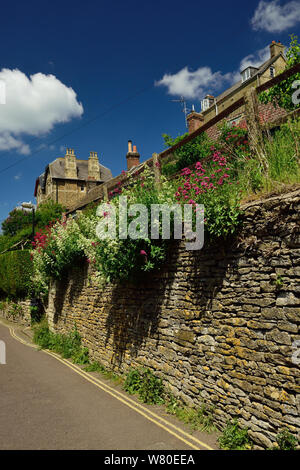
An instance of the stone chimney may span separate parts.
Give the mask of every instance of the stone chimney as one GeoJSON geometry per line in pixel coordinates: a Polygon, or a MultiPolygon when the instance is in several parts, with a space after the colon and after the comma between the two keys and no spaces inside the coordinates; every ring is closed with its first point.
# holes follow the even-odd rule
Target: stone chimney
{"type": "Polygon", "coordinates": [[[128,152],[126,156],[127,160],[127,170],[129,170],[134,167],[140,164],[140,155],[137,151],[137,149],[136,145],[132,146],[132,142],[130,139],[128,142],[128,152]]]}
{"type": "Polygon", "coordinates": [[[95,152],[91,151],[90,154],[88,161],[88,180],[95,180],[99,181],[100,179],[100,167],[99,163],[98,156],[97,152],[95,152]]]}
{"type": "Polygon", "coordinates": [[[65,159],[65,177],[68,178],[73,178],[77,179],[77,170],[76,157],[74,151],[74,149],[67,148],[66,150],[65,159]]]}
{"type": "Polygon", "coordinates": [[[191,110],[193,111],[187,115],[187,119],[188,129],[189,134],[190,134],[202,126],[204,119],[203,115],[201,113],[197,113],[195,110],[191,110]]]}
{"type": "Polygon", "coordinates": [[[283,53],[284,53],[285,47],[280,41],[272,41],[272,43],[270,45],[270,57],[272,58],[279,54],[280,52],[283,53]]]}

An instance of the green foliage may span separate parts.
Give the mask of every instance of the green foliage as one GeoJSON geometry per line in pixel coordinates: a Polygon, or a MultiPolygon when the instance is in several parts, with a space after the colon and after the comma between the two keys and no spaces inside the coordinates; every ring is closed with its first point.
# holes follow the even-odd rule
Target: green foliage
{"type": "Polygon", "coordinates": [[[299,164],[300,160],[300,118],[291,120],[284,124],[275,132],[274,136],[270,136],[265,142],[265,146],[268,158],[269,169],[269,173],[268,177],[270,181],[273,181],[286,184],[289,183],[298,182],[300,178],[299,164]]]}
{"type": "MultiPolygon", "coordinates": [[[[32,228],[32,222],[33,218],[32,211],[27,210],[23,209],[15,209],[10,212],[8,217],[2,224],[2,230],[3,234],[13,237],[24,228],[32,228]]],[[[63,206],[59,204],[52,201],[48,201],[40,205],[35,212],[35,227],[43,227],[49,224],[54,222],[61,217],[64,210],[63,206]]]]}
{"type": "Polygon", "coordinates": [[[193,408],[187,406],[183,406],[171,393],[168,393],[166,401],[167,405],[166,409],[168,413],[174,415],[181,421],[190,426],[192,430],[199,430],[205,432],[211,432],[215,431],[213,412],[214,414],[214,407],[210,406],[209,407],[202,402],[201,407],[193,408]]]}
{"type": "Polygon", "coordinates": [[[241,220],[240,197],[238,189],[235,185],[230,186],[224,186],[218,191],[203,195],[201,203],[204,204],[205,210],[206,226],[205,224],[206,231],[210,240],[214,240],[220,238],[225,238],[235,232],[241,220]]]}
{"type": "Polygon", "coordinates": [[[222,155],[226,157],[227,161],[231,165],[231,169],[237,171],[241,168],[243,168],[243,163],[245,160],[250,158],[250,147],[248,139],[248,134],[247,129],[243,128],[238,125],[229,125],[225,120],[219,127],[220,134],[216,143],[216,149],[219,149],[221,151],[222,155]]]}
{"type": "Polygon", "coordinates": [[[47,323],[44,319],[40,324],[33,326],[34,335],[32,340],[43,349],[48,349],[56,352],[60,354],[65,358],[71,358],[74,363],[83,364],[89,364],[88,349],[81,346],[81,338],[75,325],[73,330],[69,333],[67,335],[54,333],[50,331],[47,323]]]}
{"type": "Polygon", "coordinates": [[[164,394],[164,388],[162,380],[154,375],[150,369],[143,370],[141,384],[139,390],[139,396],[142,402],[150,404],[160,404],[164,402],[163,396],[164,394]]]}
{"type": "MultiPolygon", "coordinates": [[[[21,241],[26,242],[27,240],[27,246],[32,238],[32,212],[21,209],[15,209],[10,212],[9,216],[2,224],[2,235],[0,235],[0,253],[11,248],[21,241]]],[[[63,206],[52,201],[48,201],[48,202],[41,204],[35,212],[35,233],[52,223],[61,218],[62,213],[65,210],[63,206]]]]}
{"type": "Polygon", "coordinates": [[[277,445],[274,449],[275,450],[296,450],[296,449],[298,442],[296,437],[290,433],[287,429],[283,429],[276,437],[276,441],[277,445]]]}
{"type": "Polygon", "coordinates": [[[12,236],[16,235],[17,232],[30,225],[32,226],[32,213],[23,209],[15,209],[10,212],[8,218],[2,222],[2,231],[4,235],[12,236]]]}
{"type": "Polygon", "coordinates": [[[12,251],[0,255],[0,292],[2,296],[14,298],[19,297],[26,297],[29,293],[32,287],[32,264],[29,250],[21,250],[17,251],[12,251]]]}
{"type": "Polygon", "coordinates": [[[41,315],[39,309],[40,308],[36,305],[32,305],[30,306],[31,324],[38,323],[41,319],[41,315]]]}
{"type": "MultiPolygon", "coordinates": [[[[140,235],[139,239],[133,239],[129,237],[122,239],[118,238],[114,240],[109,239],[96,241],[94,258],[95,266],[102,278],[109,282],[120,280],[136,280],[143,273],[158,269],[166,258],[167,244],[165,240],[156,240],[148,238],[151,233],[151,221],[149,216],[148,221],[148,233],[140,235]]],[[[153,173],[146,168],[139,178],[129,180],[129,187],[120,189],[122,197],[127,197],[128,206],[135,204],[142,204],[151,214],[151,205],[167,202],[169,196],[168,190],[163,186],[160,192],[155,188],[153,173]]],[[[120,220],[118,208],[119,196],[113,198],[110,202],[111,207],[116,210],[116,222],[117,228],[116,233],[119,233],[120,220]]],[[[127,222],[127,228],[137,217],[128,215],[127,222]]],[[[111,213],[108,213],[107,218],[111,217],[111,213]]]]}
{"type": "Polygon", "coordinates": [[[221,448],[225,450],[248,450],[252,448],[251,440],[250,440],[247,429],[242,429],[239,425],[237,419],[228,422],[226,427],[221,435],[218,440],[221,448]]]}
{"type": "Polygon", "coordinates": [[[231,174],[238,185],[242,198],[256,193],[276,190],[286,185],[300,182],[300,169],[299,165],[300,159],[300,119],[298,118],[281,125],[277,130],[264,136],[264,146],[266,154],[266,160],[268,168],[268,173],[267,175],[259,160],[253,156],[250,158],[248,154],[243,152],[236,155],[235,159],[228,159],[228,164],[231,170],[231,174]]]}
{"type": "MultiPolygon", "coordinates": [[[[192,140],[176,150],[175,151],[175,162],[171,163],[167,163],[162,166],[162,174],[168,176],[179,171],[184,168],[189,166],[198,161],[211,155],[211,148],[214,143],[210,140],[205,132],[203,132],[192,140]]],[[[188,135],[187,133],[183,135],[173,138],[167,134],[163,134],[163,138],[166,146],[169,147],[174,145],[178,143],[184,139],[188,135]]]]}
{"type": "Polygon", "coordinates": [[[162,379],[156,377],[150,369],[145,368],[141,368],[137,370],[131,369],[128,374],[125,381],[124,386],[125,391],[131,394],[138,394],[142,402],[149,404],[160,404],[164,403],[164,388],[163,384],[162,379]]]}
{"type": "Polygon", "coordinates": [[[130,369],[130,370],[127,375],[126,378],[124,385],[124,390],[130,394],[134,394],[138,393],[141,385],[142,377],[140,370],[134,369],[130,369]]]}
{"type": "MultiPolygon", "coordinates": [[[[267,91],[263,92],[259,95],[259,100],[263,103],[268,104],[266,103],[272,102],[276,106],[282,107],[288,111],[293,111],[296,107],[292,100],[292,96],[295,91],[292,85],[296,80],[300,80],[300,72],[294,74],[288,78],[279,83],[275,85],[267,91]]],[[[297,36],[291,34],[291,41],[290,46],[286,53],[287,63],[284,71],[287,70],[300,62],[300,47],[297,36]]]]}
{"type": "MultiPolygon", "coordinates": [[[[50,278],[61,279],[66,270],[74,266],[84,259],[84,251],[79,242],[81,233],[78,225],[75,220],[70,219],[67,221],[59,221],[52,227],[47,227],[42,231],[36,233],[33,244],[34,249],[33,256],[34,270],[36,271],[38,267],[40,272],[44,279],[49,280],[50,278]]],[[[36,283],[42,282],[42,279],[35,278],[36,283]]]]}
{"type": "Polygon", "coordinates": [[[54,223],[60,219],[65,209],[61,204],[54,202],[50,200],[39,205],[35,215],[35,221],[37,229],[42,228],[54,223]]]}
{"type": "Polygon", "coordinates": [[[96,362],[92,362],[85,366],[84,370],[87,372],[97,372],[104,376],[107,380],[108,379],[112,380],[116,382],[121,382],[122,380],[121,376],[120,376],[116,374],[112,371],[106,369],[102,364],[97,361],[96,362]]]}

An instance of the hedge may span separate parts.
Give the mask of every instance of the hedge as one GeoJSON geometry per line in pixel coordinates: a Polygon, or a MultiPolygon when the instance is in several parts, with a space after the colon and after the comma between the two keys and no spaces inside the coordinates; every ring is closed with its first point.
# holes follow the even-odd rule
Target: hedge
{"type": "Polygon", "coordinates": [[[0,294],[2,297],[19,298],[26,297],[31,289],[32,277],[32,263],[29,250],[19,250],[5,253],[0,255],[0,294]]]}

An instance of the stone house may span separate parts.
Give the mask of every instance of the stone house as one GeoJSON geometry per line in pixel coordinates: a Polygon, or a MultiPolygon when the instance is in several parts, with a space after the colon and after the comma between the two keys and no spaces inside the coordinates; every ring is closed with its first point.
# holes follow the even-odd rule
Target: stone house
{"type": "Polygon", "coordinates": [[[73,149],[68,148],[64,157],[59,157],[47,165],[43,174],[36,179],[34,194],[38,205],[49,200],[62,204],[67,209],[84,198],[91,189],[102,184],[112,178],[111,170],[99,163],[97,152],[91,152],[88,160],[77,159],[73,149]]]}
{"type": "MultiPolygon", "coordinates": [[[[248,66],[242,71],[240,80],[222,93],[217,97],[208,94],[201,102],[201,112],[192,111],[187,117],[189,133],[191,133],[207,123],[216,116],[245,95],[246,91],[253,87],[255,88],[267,82],[284,70],[286,63],[284,52],[285,46],[279,42],[273,41],[270,45],[270,58],[258,67],[248,66]]],[[[259,109],[259,113],[262,124],[273,121],[287,113],[282,108],[276,108],[271,104],[266,105],[260,104],[259,109]]],[[[245,106],[243,105],[227,117],[227,122],[238,124],[246,127],[245,114],[245,106]]],[[[207,130],[208,137],[216,138],[218,134],[217,126],[213,126],[207,130]]]]}

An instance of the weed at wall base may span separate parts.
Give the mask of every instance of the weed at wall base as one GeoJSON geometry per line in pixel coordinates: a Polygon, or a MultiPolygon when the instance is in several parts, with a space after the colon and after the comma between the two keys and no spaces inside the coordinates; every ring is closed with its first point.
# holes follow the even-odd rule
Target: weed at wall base
{"type": "Polygon", "coordinates": [[[68,358],[72,359],[74,363],[81,364],[85,364],[89,363],[88,349],[81,346],[81,338],[75,325],[73,330],[67,335],[52,333],[49,329],[47,321],[43,320],[42,322],[34,326],[33,327],[34,334],[33,341],[42,349],[48,349],[61,354],[63,358],[68,358]]]}

